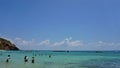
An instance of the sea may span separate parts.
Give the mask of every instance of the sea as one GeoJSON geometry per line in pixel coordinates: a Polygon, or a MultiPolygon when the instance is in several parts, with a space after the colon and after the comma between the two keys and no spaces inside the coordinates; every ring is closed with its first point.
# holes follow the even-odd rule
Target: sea
{"type": "Polygon", "coordinates": [[[0,50],[0,68],[120,68],[120,51],[71,51],[57,50],[53,51],[55,50],[26,50],[14,51],[10,51],[0,50]],[[28,56],[28,62],[24,62],[24,56],[28,56]],[[6,62],[7,56],[10,55],[10,58],[12,58],[8,61],[10,62],[6,62]],[[32,57],[34,57],[34,63],[32,63],[32,57]]]}

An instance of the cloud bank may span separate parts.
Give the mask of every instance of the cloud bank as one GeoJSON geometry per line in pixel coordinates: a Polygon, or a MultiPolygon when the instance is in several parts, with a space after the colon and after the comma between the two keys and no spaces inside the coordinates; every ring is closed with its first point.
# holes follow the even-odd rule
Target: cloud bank
{"type": "Polygon", "coordinates": [[[72,37],[69,37],[59,41],[53,41],[48,39],[39,41],[39,40],[32,39],[30,40],[26,40],[22,38],[18,37],[17,37],[13,39],[6,38],[16,44],[19,48],[24,50],[25,49],[29,50],[29,49],[33,50],[31,49],[38,50],[42,50],[40,49],[44,50],[48,50],[46,49],[53,50],[58,49],[59,50],[63,49],[64,50],[68,49],[69,50],[120,50],[120,42],[112,42],[98,41],[91,42],[85,41],[75,40],[74,41],[72,37]]]}
{"type": "Polygon", "coordinates": [[[58,41],[54,42],[51,42],[51,41],[47,39],[47,40],[40,41],[30,40],[25,40],[21,38],[18,37],[14,39],[14,42],[19,45],[29,46],[33,45],[46,46],[60,46],[64,45],[73,46],[80,46],[81,44],[82,43],[78,40],[73,40],[72,42],[72,37],[66,38],[64,40],[57,42],[58,41]]]}

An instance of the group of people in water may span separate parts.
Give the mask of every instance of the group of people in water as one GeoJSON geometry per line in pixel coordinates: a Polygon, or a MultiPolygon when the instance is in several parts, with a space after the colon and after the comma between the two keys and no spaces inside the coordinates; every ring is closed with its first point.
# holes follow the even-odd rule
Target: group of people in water
{"type": "MultiPolygon", "coordinates": [[[[28,62],[28,57],[26,55],[24,58],[24,62],[28,62]]],[[[34,57],[33,56],[31,62],[34,63],[35,59],[34,61],[34,57]]]]}
{"type": "MultiPolygon", "coordinates": [[[[24,62],[28,62],[28,56],[24,56],[24,62]]],[[[9,54],[6,60],[6,62],[9,62],[10,58],[11,60],[10,56],[9,54]]],[[[34,63],[35,61],[34,57],[32,57],[31,63],[34,63]]],[[[51,55],[49,55],[49,58],[51,58],[51,55]]]]}
{"type": "MultiPolygon", "coordinates": [[[[25,56],[24,58],[24,62],[28,62],[28,56],[25,56]]],[[[6,60],[6,62],[9,62],[10,58],[11,60],[10,56],[9,54],[6,60]]],[[[35,61],[33,56],[31,62],[32,63],[36,62],[35,61]]]]}

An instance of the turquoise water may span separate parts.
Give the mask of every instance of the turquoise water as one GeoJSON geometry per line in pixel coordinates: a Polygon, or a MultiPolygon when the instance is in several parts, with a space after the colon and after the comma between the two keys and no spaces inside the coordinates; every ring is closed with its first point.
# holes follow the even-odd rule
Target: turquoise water
{"type": "Polygon", "coordinates": [[[70,52],[64,51],[0,51],[0,68],[120,68],[120,52],[118,51],[103,51],[99,52],[93,51],[68,51],[70,52]],[[6,61],[7,55],[11,55],[11,58],[9,62],[7,64],[6,61]],[[24,56],[28,56],[29,57],[29,61],[25,63],[24,60],[24,56]],[[35,59],[35,63],[31,63],[31,60],[34,55],[35,59]],[[49,55],[51,55],[51,58],[49,58],[49,55]]]}

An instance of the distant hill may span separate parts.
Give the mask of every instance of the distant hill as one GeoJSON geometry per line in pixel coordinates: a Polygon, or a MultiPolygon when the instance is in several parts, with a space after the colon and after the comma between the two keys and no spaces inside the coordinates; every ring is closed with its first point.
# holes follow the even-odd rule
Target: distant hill
{"type": "Polygon", "coordinates": [[[17,45],[15,45],[8,40],[3,38],[0,38],[0,50],[18,50],[20,49],[15,46],[17,45]]]}

